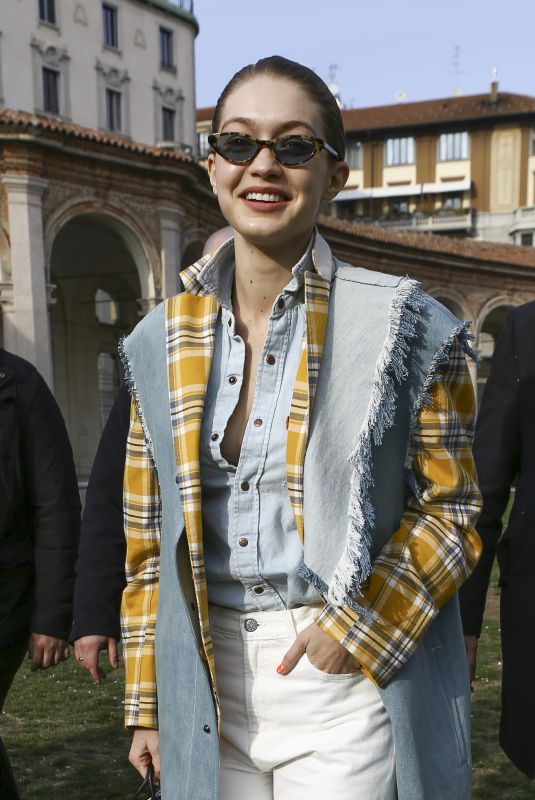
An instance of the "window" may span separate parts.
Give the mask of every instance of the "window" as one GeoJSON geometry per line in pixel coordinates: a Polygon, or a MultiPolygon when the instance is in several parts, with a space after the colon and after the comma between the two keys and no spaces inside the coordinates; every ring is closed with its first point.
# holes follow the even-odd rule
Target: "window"
{"type": "Polygon", "coordinates": [[[393,166],[414,163],[414,154],[415,150],[413,137],[405,137],[407,138],[388,139],[386,142],[386,148],[385,157],[387,166],[393,166]]]}
{"type": "Polygon", "coordinates": [[[439,138],[439,161],[460,160],[466,160],[468,157],[468,132],[444,133],[439,138]]]}
{"type": "Polygon", "coordinates": [[[100,352],[98,355],[98,380],[101,422],[102,428],[104,428],[118,391],[120,387],[120,371],[118,362],[116,356],[107,352],[100,352]]]}
{"type": "Polygon", "coordinates": [[[348,140],[346,143],[346,160],[351,170],[360,169],[362,168],[362,143],[358,141],[348,140]]]}
{"type": "Polygon", "coordinates": [[[39,0],[39,17],[40,21],[46,22],[55,26],[56,22],[56,17],[55,0],[39,0]]]}
{"type": "Polygon", "coordinates": [[[443,201],[442,205],[443,209],[458,210],[462,208],[462,194],[456,193],[451,194],[443,196],[443,201]]]}
{"type": "Polygon", "coordinates": [[[121,92],[106,88],[106,126],[109,131],[121,131],[121,92]]]}
{"type": "Polygon", "coordinates": [[[117,8],[104,3],[102,6],[103,14],[103,41],[106,46],[118,49],[119,45],[118,32],[118,15],[117,8]]]}
{"type": "Polygon", "coordinates": [[[44,111],[54,114],[59,114],[60,110],[59,105],[59,73],[55,70],[45,67],[42,69],[43,83],[43,107],[44,111]]]}
{"type": "Polygon", "coordinates": [[[524,246],[533,246],[533,233],[529,232],[530,233],[522,233],[521,236],[521,245],[524,246]]]}
{"type": "Polygon", "coordinates": [[[160,66],[168,68],[174,68],[173,43],[173,31],[160,27],[160,66]]]}
{"type": "Polygon", "coordinates": [[[531,132],[531,155],[535,155],[535,127],[531,132]]]}
{"type": "Polygon", "coordinates": [[[175,130],[175,123],[176,113],[174,109],[163,107],[162,110],[162,137],[164,141],[175,141],[176,137],[175,130]]]}
{"type": "Polygon", "coordinates": [[[206,158],[209,154],[211,149],[208,141],[209,131],[198,132],[198,154],[200,159],[206,158]]]}

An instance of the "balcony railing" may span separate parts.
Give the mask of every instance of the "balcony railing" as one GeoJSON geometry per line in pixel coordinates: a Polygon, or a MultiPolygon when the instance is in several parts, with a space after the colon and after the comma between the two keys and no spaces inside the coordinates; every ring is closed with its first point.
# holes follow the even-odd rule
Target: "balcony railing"
{"type": "Polygon", "coordinates": [[[194,12],[194,0],[168,0],[169,3],[183,9],[184,10],[193,14],[194,12]]]}
{"type": "Polygon", "coordinates": [[[375,224],[388,228],[392,228],[404,230],[414,230],[431,232],[452,231],[469,231],[472,227],[473,223],[471,210],[463,210],[459,212],[453,211],[442,211],[436,214],[430,215],[416,213],[412,215],[403,216],[382,220],[377,220],[375,224]]]}
{"type": "Polygon", "coordinates": [[[524,206],[515,210],[513,214],[513,221],[509,233],[512,235],[526,231],[533,231],[535,228],[535,206],[524,206]]]}

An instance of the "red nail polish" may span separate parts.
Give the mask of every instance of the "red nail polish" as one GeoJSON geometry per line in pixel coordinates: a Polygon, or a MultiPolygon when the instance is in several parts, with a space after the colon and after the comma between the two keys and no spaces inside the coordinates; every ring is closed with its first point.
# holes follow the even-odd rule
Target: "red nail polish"
{"type": "Polygon", "coordinates": [[[279,674],[285,674],[286,670],[285,666],[282,664],[281,664],[277,667],[276,672],[279,674]]]}

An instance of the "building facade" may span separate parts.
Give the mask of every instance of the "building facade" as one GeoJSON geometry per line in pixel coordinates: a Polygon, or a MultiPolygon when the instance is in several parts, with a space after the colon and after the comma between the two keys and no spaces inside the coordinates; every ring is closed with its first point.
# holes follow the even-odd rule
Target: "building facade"
{"type": "Polygon", "coordinates": [[[396,275],[407,275],[420,281],[425,290],[451,310],[460,320],[472,320],[473,346],[479,356],[479,363],[468,363],[479,397],[487,378],[496,339],[502,329],[508,309],[535,300],[535,248],[466,239],[391,229],[336,219],[331,216],[323,216],[320,221],[320,230],[327,239],[338,257],[356,265],[396,275]]]}
{"type": "Polygon", "coordinates": [[[190,155],[140,144],[61,121],[0,109],[0,344],[34,363],[53,388],[65,418],[73,446],[78,473],[82,483],[88,477],[100,434],[121,380],[117,343],[161,298],[177,292],[179,267],[200,257],[205,239],[223,224],[206,175],[190,155]]]}
{"type": "Polygon", "coordinates": [[[195,146],[194,42],[199,27],[193,13],[193,0],[180,0],[175,3],[161,0],[2,0],[0,16],[0,106],[35,114],[43,114],[98,130],[113,132],[136,141],[152,145],[164,141],[183,150],[195,146]]]}
{"type": "MultiPolygon", "coordinates": [[[[535,225],[535,98],[498,91],[498,83],[494,80],[488,94],[357,109],[341,109],[346,131],[346,158],[350,167],[349,181],[328,211],[334,218],[375,224],[389,228],[476,238],[488,241],[526,245],[534,245],[535,225]]],[[[205,158],[209,150],[208,139],[214,108],[204,108],[197,111],[198,150],[200,158],[205,158]]]]}
{"type": "Polygon", "coordinates": [[[532,245],[535,226],[535,98],[498,91],[497,81],[493,81],[488,94],[360,109],[342,110],[346,129],[347,157],[351,170],[349,182],[333,207],[333,214],[339,218],[372,222],[388,227],[479,238],[488,241],[532,245]]]}

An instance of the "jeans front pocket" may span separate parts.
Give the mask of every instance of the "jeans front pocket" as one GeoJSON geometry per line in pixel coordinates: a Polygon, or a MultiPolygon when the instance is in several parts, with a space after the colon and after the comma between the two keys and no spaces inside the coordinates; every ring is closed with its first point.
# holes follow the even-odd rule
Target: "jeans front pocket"
{"type": "Polygon", "coordinates": [[[327,682],[344,682],[354,680],[363,674],[358,670],[348,673],[328,673],[323,671],[312,663],[305,652],[301,659],[311,672],[319,676],[327,682]]]}

